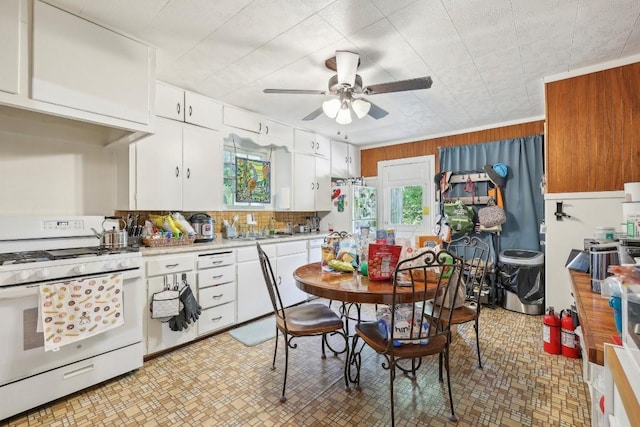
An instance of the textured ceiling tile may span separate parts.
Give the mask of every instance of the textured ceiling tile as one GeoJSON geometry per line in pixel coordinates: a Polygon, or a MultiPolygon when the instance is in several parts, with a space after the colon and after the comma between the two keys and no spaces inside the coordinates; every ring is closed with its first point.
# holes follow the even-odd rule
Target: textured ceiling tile
{"type": "Polygon", "coordinates": [[[210,34],[214,32],[232,17],[245,7],[252,0],[233,0],[219,1],[214,4],[209,0],[191,0],[189,3],[191,7],[185,7],[184,2],[173,0],[164,7],[152,20],[148,26],[140,30],[140,37],[155,45],[163,47],[158,54],[159,69],[162,69],[166,64],[182,56],[210,34]]]}
{"type": "MultiPolygon", "coordinates": [[[[422,59],[416,53],[413,49],[387,20],[382,20],[348,37],[358,48],[359,52],[366,53],[366,58],[374,62],[383,69],[394,79],[405,79],[429,75],[432,72],[422,59]],[[384,48],[387,46],[393,46],[393,49],[384,48]]],[[[368,65],[364,60],[359,69],[366,70],[368,65]]]]}
{"type": "Polygon", "coordinates": [[[449,69],[445,69],[437,74],[442,83],[453,93],[464,91],[483,89],[485,88],[485,83],[475,64],[471,62],[467,63],[461,64],[449,69]]]}
{"type": "Polygon", "coordinates": [[[595,34],[591,34],[575,41],[571,54],[571,61],[570,65],[571,69],[580,68],[590,65],[606,62],[620,58],[622,51],[622,47],[628,38],[628,32],[614,34],[609,34],[606,39],[600,38],[595,34]]]}
{"type": "Polygon", "coordinates": [[[372,0],[373,4],[386,16],[388,16],[416,2],[418,0],[372,0]]]}
{"type": "Polygon", "coordinates": [[[541,39],[554,39],[558,41],[571,40],[575,25],[578,0],[538,0],[536,1],[522,1],[514,2],[513,9],[516,31],[519,42],[522,45],[533,43],[541,39]]]}
{"type": "Polygon", "coordinates": [[[568,71],[571,57],[570,53],[571,49],[572,40],[565,38],[557,39],[553,38],[549,39],[547,38],[525,45],[521,46],[520,53],[522,60],[522,69],[524,76],[528,77],[532,76],[539,77],[543,77],[568,71]]]}
{"type": "Polygon", "coordinates": [[[85,4],[87,0],[47,0],[46,2],[53,5],[77,15],[79,15],[85,4]]]}
{"type": "Polygon", "coordinates": [[[374,23],[383,18],[379,10],[373,6],[370,0],[342,0],[333,3],[318,13],[324,19],[337,30],[346,36],[358,31],[365,27],[374,23]]]}

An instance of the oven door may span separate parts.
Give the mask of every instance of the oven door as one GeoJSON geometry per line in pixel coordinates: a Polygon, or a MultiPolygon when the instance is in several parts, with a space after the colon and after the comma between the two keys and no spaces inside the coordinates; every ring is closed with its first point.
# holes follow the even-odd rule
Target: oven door
{"type": "MultiPolygon", "coordinates": [[[[36,331],[38,322],[39,284],[30,284],[0,288],[0,362],[0,386],[56,368],[113,350],[134,344],[142,341],[142,316],[140,312],[143,302],[143,287],[139,269],[123,271],[124,325],[115,328],[94,336],[60,347],[58,351],[44,352],[44,333],[36,331]]],[[[85,277],[98,277],[103,275],[94,275],[85,277]]]]}

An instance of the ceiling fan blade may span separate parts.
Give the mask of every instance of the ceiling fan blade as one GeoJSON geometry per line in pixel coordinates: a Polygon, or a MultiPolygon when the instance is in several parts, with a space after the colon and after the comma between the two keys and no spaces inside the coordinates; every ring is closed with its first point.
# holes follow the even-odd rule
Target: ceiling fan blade
{"type": "Polygon", "coordinates": [[[321,114],[323,113],[323,111],[322,106],[318,108],[310,113],[301,120],[305,121],[309,121],[312,120],[316,118],[321,114]]]}
{"type": "Polygon", "coordinates": [[[312,94],[323,95],[327,94],[327,91],[321,90],[314,90],[292,89],[263,89],[263,93],[274,94],[312,94]]]}
{"type": "Polygon", "coordinates": [[[430,76],[392,82],[372,85],[363,88],[362,93],[368,95],[414,90],[421,89],[427,89],[431,87],[433,82],[430,76]]]}
{"type": "Polygon", "coordinates": [[[356,73],[359,62],[359,55],[356,53],[348,51],[336,51],[336,64],[338,80],[338,83],[342,85],[347,85],[350,87],[354,87],[356,73]]]}
{"type": "Polygon", "coordinates": [[[389,114],[388,113],[388,112],[380,107],[371,102],[371,101],[367,100],[370,104],[371,105],[369,111],[368,110],[368,115],[377,120],[382,118],[389,114]]]}

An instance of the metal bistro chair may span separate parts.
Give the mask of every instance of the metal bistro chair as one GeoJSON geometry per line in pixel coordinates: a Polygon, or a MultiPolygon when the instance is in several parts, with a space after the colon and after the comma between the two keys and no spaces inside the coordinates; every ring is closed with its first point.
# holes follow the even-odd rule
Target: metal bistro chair
{"type": "MultiPolygon", "coordinates": [[[[425,312],[426,300],[441,293],[446,297],[451,292],[457,292],[461,282],[462,260],[445,251],[436,252],[429,250],[399,262],[393,273],[393,292],[390,317],[388,327],[381,327],[380,322],[363,322],[355,326],[356,333],[352,345],[352,354],[359,354],[356,347],[359,338],[378,353],[384,355],[387,360],[381,366],[390,372],[390,393],[392,426],[395,425],[394,396],[394,381],[396,374],[396,368],[403,372],[409,372],[397,364],[403,360],[411,361],[413,366],[425,356],[439,355],[439,380],[443,382],[442,371],[443,361],[447,374],[447,384],[451,413],[449,419],[456,422],[450,381],[449,362],[449,353],[450,335],[446,326],[450,321],[451,312],[438,311],[430,314],[425,312]],[[407,292],[414,303],[400,304],[401,301],[407,301],[407,292]],[[398,316],[400,306],[405,310],[404,316],[398,316]],[[422,322],[414,319],[424,319],[427,323],[428,327],[422,322]],[[429,290],[424,293],[425,281],[429,290]]],[[[355,380],[358,387],[360,378],[359,373],[355,380]]]]}
{"type": "Polygon", "coordinates": [[[325,359],[325,344],[336,355],[346,352],[344,373],[346,389],[349,390],[348,377],[347,373],[349,349],[348,342],[348,336],[344,328],[344,324],[338,315],[324,304],[314,303],[284,308],[275,277],[268,257],[261,247],[259,243],[256,243],[261,267],[273,308],[276,321],[276,337],[272,367],[275,370],[278,341],[278,332],[283,333],[285,344],[285,368],[282,392],[280,402],[286,402],[285,393],[288,369],[289,348],[297,348],[297,344],[292,343],[293,338],[322,335],[322,358],[325,359]],[[345,341],[345,349],[339,352],[334,350],[327,344],[326,336],[329,332],[341,335],[345,341]]]}
{"type": "Polygon", "coordinates": [[[482,370],[482,365],[480,349],[479,328],[479,321],[482,303],[481,302],[489,261],[490,251],[489,245],[478,237],[464,236],[460,238],[452,241],[447,245],[447,250],[454,255],[462,259],[464,264],[463,278],[466,289],[466,300],[464,306],[457,308],[453,308],[450,325],[457,325],[467,323],[473,321],[476,338],[476,343],[478,362],[478,367],[482,370]]]}

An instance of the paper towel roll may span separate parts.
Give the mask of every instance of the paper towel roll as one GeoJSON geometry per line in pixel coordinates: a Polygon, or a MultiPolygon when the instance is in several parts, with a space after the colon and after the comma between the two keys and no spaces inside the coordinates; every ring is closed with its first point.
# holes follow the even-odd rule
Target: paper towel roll
{"type": "Polygon", "coordinates": [[[640,202],[640,182],[629,182],[624,184],[625,200],[627,202],[640,202]]]}

